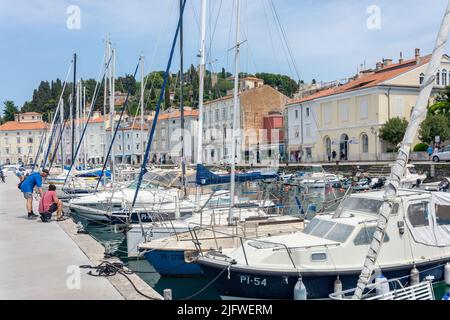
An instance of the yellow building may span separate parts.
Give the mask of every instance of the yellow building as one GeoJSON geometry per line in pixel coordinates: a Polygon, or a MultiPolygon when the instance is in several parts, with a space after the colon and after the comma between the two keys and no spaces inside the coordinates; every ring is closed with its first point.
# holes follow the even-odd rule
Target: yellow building
{"type": "MultiPolygon", "coordinates": [[[[300,161],[296,155],[300,154],[303,162],[328,161],[328,157],[335,151],[337,155],[336,160],[342,157],[344,160],[355,161],[391,160],[393,155],[389,153],[392,146],[378,138],[380,129],[390,118],[399,117],[409,120],[413,108],[416,102],[419,92],[431,55],[421,57],[419,49],[416,49],[415,58],[393,64],[391,60],[385,60],[377,65],[375,70],[362,71],[352,80],[344,84],[317,93],[297,101],[293,101],[287,105],[286,113],[287,117],[288,152],[291,161],[300,161]]],[[[436,77],[436,84],[432,94],[432,100],[440,90],[450,84],[450,58],[446,54],[442,59],[441,67],[436,77]]]]}

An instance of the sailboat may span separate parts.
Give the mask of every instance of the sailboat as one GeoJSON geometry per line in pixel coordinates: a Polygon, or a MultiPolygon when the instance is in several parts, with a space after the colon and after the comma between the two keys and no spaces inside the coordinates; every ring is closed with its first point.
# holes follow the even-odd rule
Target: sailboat
{"type": "Polygon", "coordinates": [[[212,251],[200,257],[197,261],[206,277],[210,280],[223,298],[282,299],[293,299],[298,297],[299,287],[306,290],[308,299],[325,299],[335,291],[353,289],[352,299],[364,299],[373,289],[372,282],[390,278],[403,286],[410,282],[416,285],[425,279],[444,280],[444,272],[450,271],[450,197],[448,193],[400,188],[414,138],[426,113],[427,105],[450,29],[450,5],[449,1],[433,54],[396,162],[393,167],[384,192],[373,192],[362,194],[353,194],[343,201],[333,215],[317,216],[308,224],[303,232],[255,240],[242,240],[243,244],[235,250],[218,252],[212,251]]]}

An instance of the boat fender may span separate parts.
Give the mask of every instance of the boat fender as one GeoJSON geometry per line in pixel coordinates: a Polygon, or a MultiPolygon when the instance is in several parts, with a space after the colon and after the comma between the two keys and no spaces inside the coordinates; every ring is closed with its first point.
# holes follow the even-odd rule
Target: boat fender
{"type": "Polygon", "coordinates": [[[384,295],[389,293],[390,291],[389,284],[387,278],[381,274],[376,278],[375,282],[376,286],[376,291],[377,295],[384,295]]]}
{"type": "Polygon", "coordinates": [[[418,269],[417,269],[415,265],[411,270],[410,275],[410,282],[411,286],[418,285],[420,281],[420,274],[418,269]]]}
{"type": "Polygon", "coordinates": [[[450,262],[449,262],[445,265],[444,270],[444,276],[445,282],[449,287],[450,285],[450,262]]]}
{"type": "Polygon", "coordinates": [[[305,286],[302,280],[302,277],[300,276],[294,288],[294,300],[307,300],[307,291],[305,286]]]}
{"type": "MultiPolygon", "coordinates": [[[[334,283],[334,292],[335,294],[339,293],[343,291],[343,286],[341,281],[338,275],[337,278],[334,283]]],[[[341,294],[337,297],[342,298],[342,295],[341,294]]]]}

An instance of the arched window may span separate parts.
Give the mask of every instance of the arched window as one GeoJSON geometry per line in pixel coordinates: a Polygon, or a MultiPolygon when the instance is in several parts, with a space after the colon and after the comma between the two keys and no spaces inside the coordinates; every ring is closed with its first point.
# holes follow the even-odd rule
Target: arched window
{"type": "Polygon", "coordinates": [[[447,80],[447,71],[445,68],[442,72],[442,84],[443,86],[447,86],[448,81],[447,80]]]}
{"type": "Polygon", "coordinates": [[[421,73],[420,76],[420,84],[422,84],[424,80],[425,76],[425,74],[421,73]]]}
{"type": "Polygon", "coordinates": [[[441,81],[440,77],[440,73],[441,75],[440,71],[439,69],[436,75],[436,83],[439,87],[440,83],[440,79],[441,81]]]}
{"type": "Polygon", "coordinates": [[[368,153],[369,151],[369,142],[368,135],[364,133],[363,133],[361,137],[362,151],[362,153],[368,153]]]}

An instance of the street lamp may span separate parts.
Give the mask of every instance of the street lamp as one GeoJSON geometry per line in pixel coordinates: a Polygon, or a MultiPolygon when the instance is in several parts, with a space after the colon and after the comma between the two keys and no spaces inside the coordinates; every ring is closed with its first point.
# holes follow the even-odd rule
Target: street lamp
{"type": "Polygon", "coordinates": [[[371,130],[372,133],[375,137],[375,152],[376,160],[378,163],[378,132],[372,125],[371,130]]]}

